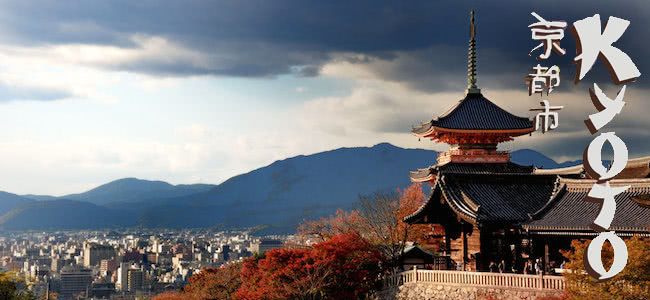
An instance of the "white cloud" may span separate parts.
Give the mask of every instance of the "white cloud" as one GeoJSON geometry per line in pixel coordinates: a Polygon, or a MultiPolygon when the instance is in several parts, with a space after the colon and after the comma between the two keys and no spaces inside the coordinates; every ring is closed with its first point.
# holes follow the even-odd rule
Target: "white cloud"
{"type": "Polygon", "coordinates": [[[139,65],[183,65],[191,67],[200,67],[215,64],[215,58],[207,56],[199,52],[185,48],[161,37],[137,35],[129,37],[135,46],[129,47],[83,44],[67,44],[30,47],[24,46],[0,45],[0,84],[10,89],[35,91],[31,93],[22,92],[29,96],[15,100],[30,100],[29,95],[38,100],[39,91],[60,91],[69,93],[69,97],[61,97],[57,99],[76,98],[101,98],[98,102],[117,102],[109,96],[99,94],[101,89],[124,84],[152,91],[165,87],[174,86],[176,78],[153,76],[129,71],[129,66],[139,65]]]}
{"type": "Polygon", "coordinates": [[[341,97],[328,97],[315,99],[304,104],[303,110],[301,114],[303,124],[313,130],[322,131],[336,135],[352,135],[373,132],[408,132],[411,125],[416,125],[420,122],[430,120],[435,111],[440,111],[446,103],[440,99],[456,102],[463,95],[458,93],[444,93],[435,95],[412,90],[400,83],[366,80],[359,82],[359,86],[353,89],[351,94],[341,97]]]}
{"type": "Polygon", "coordinates": [[[178,128],[175,131],[176,135],[182,138],[197,139],[208,139],[214,136],[215,133],[204,126],[200,124],[194,123],[189,125],[178,128]]]}
{"type": "Polygon", "coordinates": [[[203,53],[189,49],[169,41],[168,39],[158,36],[150,36],[139,34],[135,34],[130,37],[130,41],[134,42],[135,47],[124,47],[101,45],[75,44],[65,44],[61,45],[40,47],[36,49],[46,55],[50,56],[54,59],[80,65],[109,66],[120,66],[137,63],[186,64],[198,67],[203,66],[210,61],[203,53]]]}
{"type": "MultiPolygon", "coordinates": [[[[408,137],[410,126],[437,117],[463,97],[463,89],[453,92],[427,92],[402,82],[389,80],[378,75],[378,65],[393,63],[379,60],[366,64],[349,63],[345,59],[323,66],[323,74],[327,76],[348,78],[358,84],[349,95],[314,99],[305,103],[299,115],[303,116],[301,122],[311,130],[318,131],[332,136],[349,138],[363,136],[390,137],[387,141],[405,147],[430,147],[403,137],[408,137]]],[[[531,136],[518,137],[512,142],[502,144],[501,149],[512,150],[525,148],[537,150],[559,161],[581,159],[583,143],[587,142],[591,137],[583,122],[589,114],[597,112],[589,98],[588,87],[579,87],[570,92],[554,92],[543,98],[549,100],[552,105],[563,105],[564,109],[560,111],[560,128],[547,134],[535,133],[531,136]]],[[[617,131],[628,136],[632,152],[642,155],[650,153],[646,143],[639,140],[649,135],[646,130],[650,125],[644,100],[649,91],[628,84],[627,104],[623,110],[605,130],[617,131]]],[[[540,95],[529,96],[523,85],[520,90],[493,88],[482,88],[483,95],[499,106],[516,115],[533,118],[535,114],[528,109],[539,107],[540,95]]],[[[605,93],[615,94],[620,87],[608,85],[605,93]]],[[[437,144],[433,149],[440,150],[445,148],[437,144]]],[[[367,60],[362,57],[358,60],[367,60]]]]}

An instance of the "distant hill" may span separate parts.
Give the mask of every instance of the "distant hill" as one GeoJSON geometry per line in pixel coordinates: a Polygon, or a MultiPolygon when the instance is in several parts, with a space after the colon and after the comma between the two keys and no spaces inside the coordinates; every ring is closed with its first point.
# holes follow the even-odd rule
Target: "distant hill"
{"type": "Polygon", "coordinates": [[[43,195],[25,194],[27,195],[19,195],[22,197],[34,200],[41,201],[55,200],[59,198],[55,196],[43,195]]]}
{"type": "Polygon", "coordinates": [[[385,143],[372,147],[342,148],[306,156],[299,156],[275,162],[268,166],[231,178],[208,192],[182,197],[150,200],[130,205],[122,205],[120,209],[137,210],[142,213],[141,221],[144,226],[165,227],[175,225],[185,227],[207,227],[219,224],[229,227],[252,226],[262,224],[266,224],[276,228],[294,228],[301,220],[318,218],[334,213],[338,208],[349,209],[354,205],[360,194],[366,194],[381,190],[392,191],[410,185],[408,171],[428,166],[435,163],[437,155],[434,151],[415,149],[405,149],[385,143]]]}
{"type": "Polygon", "coordinates": [[[58,198],[73,200],[84,201],[100,205],[106,204],[112,202],[124,202],[139,201],[154,198],[164,198],[188,195],[203,192],[212,189],[216,185],[204,184],[180,185],[172,185],[166,182],[143,180],[135,178],[123,178],[100,186],[83,193],[67,195],[58,198]]]}
{"type": "Polygon", "coordinates": [[[86,202],[58,199],[60,200],[40,201],[35,201],[31,203],[12,210],[0,217],[0,222],[3,230],[36,230],[59,229],[91,229],[117,227],[130,227],[136,225],[135,218],[127,213],[115,211],[101,206],[86,202]]]}
{"type": "MultiPolygon", "coordinates": [[[[303,219],[314,219],[333,214],[338,208],[349,209],[355,205],[360,194],[367,194],[378,191],[392,191],[410,185],[408,171],[426,167],[436,163],[437,152],[428,150],[401,148],[385,143],[369,147],[344,148],[308,155],[302,155],[277,161],[267,166],[233,177],[218,185],[197,185],[175,186],[159,181],[149,181],[130,178],[115,181],[81,194],[70,195],[65,197],[84,202],[64,200],[49,201],[19,208],[0,218],[0,225],[4,228],[20,228],[29,229],[54,227],[67,228],[84,228],[136,226],[182,228],[219,226],[228,228],[268,225],[267,232],[292,232],[303,219]],[[67,209],[71,214],[65,215],[67,209]]],[[[578,164],[573,162],[559,164],[532,149],[511,152],[513,161],[525,165],[533,165],[552,168],[578,164]]]]}
{"type": "Polygon", "coordinates": [[[20,206],[34,202],[34,200],[20,196],[11,193],[0,191],[0,216],[20,206]]]}
{"type": "Polygon", "coordinates": [[[582,164],[582,160],[570,161],[558,163],[542,154],[536,151],[527,149],[524,149],[511,152],[511,161],[521,165],[529,166],[533,165],[538,168],[548,169],[569,167],[578,165],[582,164]]]}

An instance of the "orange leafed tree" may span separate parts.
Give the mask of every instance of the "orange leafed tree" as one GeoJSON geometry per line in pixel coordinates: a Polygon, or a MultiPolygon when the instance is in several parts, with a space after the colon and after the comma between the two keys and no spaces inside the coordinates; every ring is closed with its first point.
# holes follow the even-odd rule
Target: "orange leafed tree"
{"type": "Polygon", "coordinates": [[[437,248],[441,239],[437,238],[433,238],[432,235],[440,235],[444,233],[443,229],[437,226],[428,224],[416,224],[410,225],[404,222],[403,219],[414,212],[423,205],[427,200],[420,183],[416,183],[401,191],[400,192],[401,197],[397,214],[400,226],[399,230],[408,232],[407,240],[415,242],[428,248],[437,248]]]}
{"type": "Polygon", "coordinates": [[[265,253],[264,257],[249,258],[244,261],[240,275],[242,283],[235,296],[236,299],[358,299],[374,288],[381,272],[380,266],[383,262],[383,257],[379,251],[356,233],[334,235],[331,239],[316,244],[309,248],[289,249],[273,249],[265,253]]]}
{"type": "MultiPolygon", "coordinates": [[[[562,253],[569,261],[565,267],[572,272],[565,274],[567,282],[567,290],[569,299],[574,299],[578,300],[587,299],[650,299],[650,239],[645,239],[638,237],[633,237],[625,241],[628,251],[628,259],[626,267],[620,273],[610,280],[602,282],[599,282],[585,272],[583,259],[588,241],[580,241],[576,240],[572,241],[572,251],[563,251],[562,253]]],[[[614,254],[613,249],[609,243],[605,243],[601,255],[604,267],[608,270],[612,263],[614,254]]]]}
{"type": "Polygon", "coordinates": [[[435,233],[432,226],[424,224],[412,225],[402,220],[417,209],[427,201],[420,184],[414,184],[403,190],[399,190],[395,193],[376,193],[360,197],[357,209],[347,212],[339,209],[335,215],[315,221],[305,222],[299,229],[299,234],[303,236],[316,236],[323,240],[327,239],[334,235],[343,233],[356,232],[378,247],[394,267],[403,252],[407,241],[412,241],[428,247],[437,244],[439,240],[431,238],[431,233],[435,233]]]}
{"type": "Polygon", "coordinates": [[[240,272],[242,265],[241,261],[236,263],[230,263],[217,268],[204,268],[201,272],[190,277],[189,283],[185,286],[184,291],[201,299],[231,299],[232,296],[241,285],[240,272]]]}
{"type": "Polygon", "coordinates": [[[239,263],[230,264],[217,268],[207,268],[192,276],[183,292],[170,292],[159,295],[154,300],[173,300],[188,299],[192,300],[219,299],[247,300],[298,299],[358,299],[377,287],[377,280],[383,272],[381,266],[385,264],[384,256],[371,244],[356,233],[348,233],[333,236],[328,240],[317,243],[310,247],[273,249],[264,254],[250,257],[239,263]]]}

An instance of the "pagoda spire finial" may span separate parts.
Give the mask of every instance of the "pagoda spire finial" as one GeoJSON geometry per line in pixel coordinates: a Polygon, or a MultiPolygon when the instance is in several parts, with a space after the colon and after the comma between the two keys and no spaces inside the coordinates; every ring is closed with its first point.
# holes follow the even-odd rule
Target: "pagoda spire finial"
{"type": "Polygon", "coordinates": [[[480,90],[476,84],[477,80],[476,61],[476,40],[475,42],[476,28],[474,15],[475,13],[473,8],[471,11],[470,37],[469,45],[468,60],[468,86],[465,94],[480,94],[480,90]]]}

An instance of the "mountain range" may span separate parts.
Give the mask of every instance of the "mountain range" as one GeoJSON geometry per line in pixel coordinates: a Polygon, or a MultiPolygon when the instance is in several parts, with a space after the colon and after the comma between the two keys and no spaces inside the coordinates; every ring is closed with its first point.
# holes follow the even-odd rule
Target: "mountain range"
{"type": "MultiPolygon", "coordinates": [[[[231,178],[218,185],[204,184],[174,185],[161,181],[153,181],[130,178],[116,180],[85,192],[58,197],[41,195],[17,195],[0,191],[0,229],[11,230],[85,229],[132,227],[196,228],[201,227],[240,228],[266,225],[265,233],[291,233],[301,221],[330,215],[340,208],[347,209],[353,208],[359,195],[382,191],[392,191],[410,185],[408,171],[435,164],[437,152],[429,150],[400,148],[387,143],[383,143],[370,147],[342,148],[310,155],[302,155],[277,161],[267,166],[231,178]]],[[[580,161],[567,162],[559,164],[536,151],[525,149],[511,152],[512,161],[524,165],[534,165],[538,167],[553,168],[577,165],[580,161]]]]}

